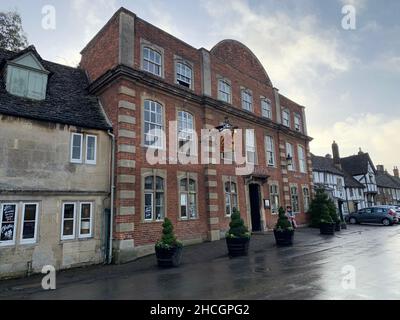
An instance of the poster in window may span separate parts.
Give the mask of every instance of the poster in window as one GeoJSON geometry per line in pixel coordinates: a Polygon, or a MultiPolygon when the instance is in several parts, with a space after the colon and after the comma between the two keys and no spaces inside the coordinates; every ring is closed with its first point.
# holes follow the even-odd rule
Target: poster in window
{"type": "Polygon", "coordinates": [[[145,214],[144,212],[145,218],[145,220],[151,220],[152,218],[152,207],[150,206],[146,206],[145,209],[145,214]]]}
{"type": "Polygon", "coordinates": [[[16,206],[14,205],[5,205],[3,206],[2,219],[2,226],[0,236],[0,241],[10,241],[14,239],[14,223],[16,211],[16,206]]]}

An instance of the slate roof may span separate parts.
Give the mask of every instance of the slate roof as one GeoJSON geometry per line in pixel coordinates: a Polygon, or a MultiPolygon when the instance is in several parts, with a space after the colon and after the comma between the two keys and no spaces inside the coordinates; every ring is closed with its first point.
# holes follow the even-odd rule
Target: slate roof
{"type": "Polygon", "coordinates": [[[81,127],[106,130],[111,128],[102,111],[97,98],[89,94],[87,90],[88,82],[85,72],[80,69],[66,66],[44,60],[39,55],[33,46],[30,47],[17,53],[0,48],[0,70],[1,72],[7,60],[12,60],[21,55],[29,51],[33,53],[39,60],[42,64],[44,68],[50,72],[48,82],[45,101],[38,101],[24,98],[12,95],[7,92],[5,88],[4,77],[0,77],[0,114],[72,125],[81,127]]]}
{"type": "Polygon", "coordinates": [[[311,154],[312,165],[314,170],[316,171],[327,172],[338,175],[343,176],[344,178],[345,187],[358,188],[364,188],[364,185],[358,181],[351,175],[347,172],[336,167],[333,162],[333,159],[331,158],[324,157],[311,154]]]}
{"type": "Polygon", "coordinates": [[[344,179],[345,187],[358,188],[363,188],[364,190],[364,185],[360,182],[358,181],[352,176],[346,172],[344,170],[344,179]]]}
{"type": "Polygon", "coordinates": [[[311,155],[312,166],[315,171],[327,172],[338,175],[343,176],[344,174],[343,172],[336,167],[335,167],[333,163],[333,159],[325,157],[320,156],[316,156],[312,154],[311,155]]]}
{"type": "Polygon", "coordinates": [[[343,158],[341,158],[341,163],[343,170],[353,176],[367,174],[368,172],[368,164],[369,162],[374,170],[375,170],[374,166],[372,162],[368,153],[360,153],[360,154],[347,157],[343,158]]]}
{"type": "Polygon", "coordinates": [[[394,177],[390,175],[386,172],[377,171],[376,176],[376,180],[378,188],[379,187],[388,188],[399,189],[400,187],[400,183],[398,183],[394,177]]]}

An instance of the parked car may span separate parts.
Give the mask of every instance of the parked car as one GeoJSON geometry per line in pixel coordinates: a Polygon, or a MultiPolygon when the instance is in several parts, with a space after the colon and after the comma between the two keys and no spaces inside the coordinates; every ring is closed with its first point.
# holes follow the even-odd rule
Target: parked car
{"type": "Polygon", "coordinates": [[[350,224],[369,223],[377,223],[382,224],[386,226],[397,224],[399,220],[397,217],[397,214],[393,206],[375,206],[361,209],[354,213],[347,215],[346,219],[350,224]]]}

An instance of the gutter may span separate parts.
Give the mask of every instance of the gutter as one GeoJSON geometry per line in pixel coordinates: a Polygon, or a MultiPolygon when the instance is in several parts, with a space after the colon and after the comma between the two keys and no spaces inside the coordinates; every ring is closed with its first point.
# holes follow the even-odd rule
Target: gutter
{"type": "Polygon", "coordinates": [[[109,231],[108,240],[109,244],[108,249],[109,249],[107,257],[107,263],[110,264],[112,263],[112,253],[113,235],[113,231],[114,209],[114,205],[115,183],[115,135],[110,132],[112,131],[108,130],[107,133],[110,137],[112,145],[111,156],[111,163],[110,184],[111,203],[110,208],[110,220],[109,231]]]}

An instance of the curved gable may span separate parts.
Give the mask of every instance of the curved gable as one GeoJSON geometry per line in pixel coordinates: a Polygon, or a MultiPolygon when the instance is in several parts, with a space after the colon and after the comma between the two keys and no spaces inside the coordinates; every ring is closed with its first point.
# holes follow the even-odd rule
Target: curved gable
{"type": "Polygon", "coordinates": [[[217,44],[212,48],[210,54],[222,60],[236,69],[255,78],[259,81],[267,84],[272,86],[271,81],[267,73],[262,65],[258,59],[252,51],[246,46],[240,42],[235,40],[227,39],[222,41],[217,44]]]}

